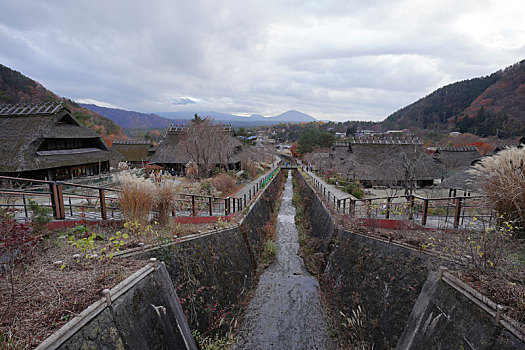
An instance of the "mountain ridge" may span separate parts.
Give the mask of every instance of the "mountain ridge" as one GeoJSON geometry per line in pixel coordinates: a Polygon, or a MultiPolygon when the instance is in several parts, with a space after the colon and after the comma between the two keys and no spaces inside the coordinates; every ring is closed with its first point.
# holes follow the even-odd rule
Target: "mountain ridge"
{"type": "Polygon", "coordinates": [[[115,139],[125,139],[126,137],[121,127],[110,119],[88,109],[82,107],[73,101],[67,98],[61,97],[48,90],[40,83],[4,65],[0,64],[0,103],[16,104],[50,102],[62,102],[70,109],[72,114],[80,123],[96,132],[109,144],[115,139]]]}
{"type": "MultiPolygon", "coordinates": [[[[172,112],[143,113],[116,108],[101,107],[94,104],[86,104],[80,103],[81,106],[89,109],[101,114],[127,129],[136,128],[167,128],[171,124],[185,124],[194,117],[195,112],[184,111],[172,112]]],[[[236,127],[247,126],[258,126],[271,125],[281,123],[295,123],[316,121],[318,120],[304,113],[291,110],[272,117],[266,117],[259,114],[254,114],[248,117],[244,117],[231,114],[213,111],[205,112],[197,112],[200,116],[214,118],[215,121],[230,124],[236,127]]]]}
{"type": "Polygon", "coordinates": [[[486,76],[456,82],[442,87],[393,113],[381,122],[384,129],[398,129],[411,128],[434,129],[442,131],[451,131],[470,132],[482,136],[497,135],[507,137],[525,132],[525,59],[506,68],[486,76]]]}

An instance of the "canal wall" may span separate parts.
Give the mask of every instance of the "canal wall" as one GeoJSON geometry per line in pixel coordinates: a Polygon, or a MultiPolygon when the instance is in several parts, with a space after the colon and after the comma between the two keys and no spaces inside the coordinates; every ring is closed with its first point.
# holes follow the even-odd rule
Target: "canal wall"
{"type": "MultiPolygon", "coordinates": [[[[441,266],[454,267],[450,262],[411,248],[361,234],[344,230],[336,223],[329,211],[300,173],[295,172],[298,193],[304,208],[304,216],[309,222],[308,235],[317,251],[309,253],[317,259],[316,268],[322,291],[336,318],[335,323],[340,325],[342,332],[352,332],[353,342],[360,341],[373,345],[375,349],[420,349],[430,344],[432,349],[457,349],[469,327],[461,329],[461,325],[470,323],[481,324],[485,322],[478,317],[471,317],[483,312],[476,303],[466,303],[461,297],[453,299],[454,294],[440,281],[434,293],[427,293],[430,276],[441,266]],[[454,313],[455,317],[454,322],[440,323],[431,334],[427,328],[414,328],[415,320],[427,320],[430,314],[436,315],[434,306],[441,302],[445,311],[448,307],[459,310],[459,304],[464,309],[465,313],[454,313]],[[361,326],[357,329],[348,326],[348,318],[352,318],[357,313],[361,326]],[[445,337],[439,332],[448,332],[450,337],[445,337]],[[414,339],[409,347],[406,339],[414,339]]],[[[501,331],[502,337],[508,336],[500,343],[515,343],[519,345],[510,349],[522,349],[524,345],[515,335],[501,331]]],[[[480,325],[481,329],[486,329],[491,327],[480,325]]],[[[497,332],[493,329],[489,334],[497,332]]]]}

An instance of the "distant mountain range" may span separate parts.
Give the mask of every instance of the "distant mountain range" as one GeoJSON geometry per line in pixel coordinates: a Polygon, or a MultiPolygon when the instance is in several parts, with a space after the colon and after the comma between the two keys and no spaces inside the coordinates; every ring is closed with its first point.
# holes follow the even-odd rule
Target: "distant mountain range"
{"type": "Polygon", "coordinates": [[[443,87],[392,114],[381,123],[384,129],[391,129],[418,128],[451,131],[470,132],[482,136],[497,135],[501,137],[508,137],[525,134],[525,60],[487,76],[458,82],[443,87]]]}
{"type": "MultiPolygon", "coordinates": [[[[184,124],[194,117],[195,112],[159,112],[154,114],[150,114],[113,108],[102,107],[92,104],[79,104],[82,106],[105,116],[126,129],[137,128],[165,128],[172,124],[184,124]]],[[[249,117],[244,117],[230,114],[211,111],[209,112],[196,112],[203,117],[211,117],[217,122],[231,124],[235,127],[245,127],[270,125],[282,123],[290,123],[313,122],[318,120],[306,114],[292,110],[273,117],[265,117],[259,114],[255,114],[249,117]]]]}

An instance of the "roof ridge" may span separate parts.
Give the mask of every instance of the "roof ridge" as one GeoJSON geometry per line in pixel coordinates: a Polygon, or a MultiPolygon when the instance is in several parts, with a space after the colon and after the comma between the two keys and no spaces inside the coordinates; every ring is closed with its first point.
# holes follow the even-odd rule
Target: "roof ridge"
{"type": "Polygon", "coordinates": [[[30,103],[8,104],[0,104],[0,116],[4,117],[11,116],[18,116],[41,115],[49,115],[54,114],[63,108],[66,108],[63,102],[41,102],[37,103],[30,103]]]}

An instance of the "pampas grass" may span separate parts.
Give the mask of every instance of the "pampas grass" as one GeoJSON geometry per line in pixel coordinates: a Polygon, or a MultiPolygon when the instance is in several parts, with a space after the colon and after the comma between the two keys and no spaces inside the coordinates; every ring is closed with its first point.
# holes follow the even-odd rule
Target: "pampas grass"
{"type": "Polygon", "coordinates": [[[523,228],[525,221],[525,160],[525,148],[520,148],[514,147],[502,151],[491,157],[485,157],[468,172],[476,175],[482,186],[484,194],[488,196],[493,207],[503,219],[514,222],[514,225],[523,228]]]}
{"type": "Polygon", "coordinates": [[[155,202],[156,190],[155,184],[150,180],[136,177],[128,173],[125,173],[117,177],[121,185],[119,194],[121,211],[126,221],[136,221],[142,224],[146,224],[148,221],[150,212],[155,202]]]}
{"type": "Polygon", "coordinates": [[[168,180],[160,183],[156,186],[155,200],[154,204],[154,208],[157,213],[157,219],[160,224],[167,224],[169,221],[169,217],[170,213],[174,207],[176,199],[177,187],[173,181],[168,180]]]}

